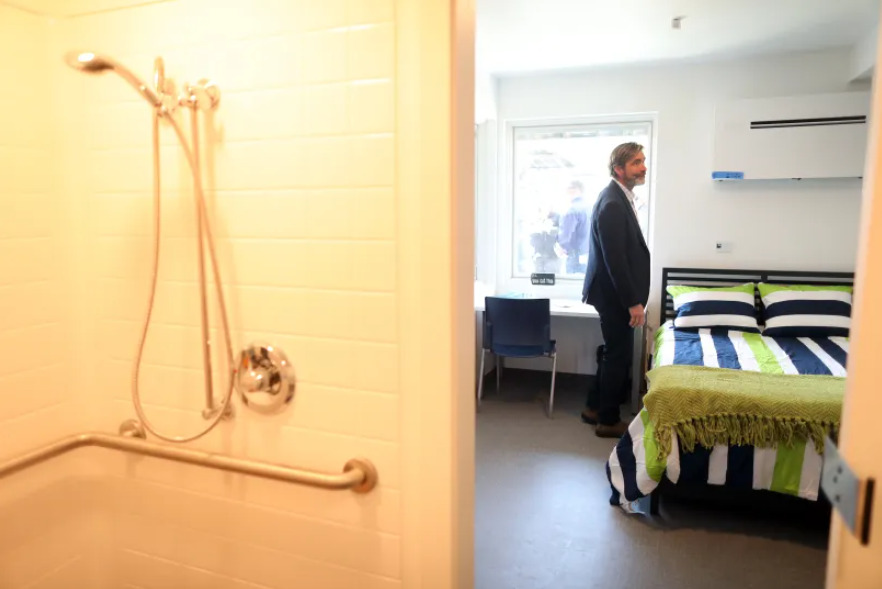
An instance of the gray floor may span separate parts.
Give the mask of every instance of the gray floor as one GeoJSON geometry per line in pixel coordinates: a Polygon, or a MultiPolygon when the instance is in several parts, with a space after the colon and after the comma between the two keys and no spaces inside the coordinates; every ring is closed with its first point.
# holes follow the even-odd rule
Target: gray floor
{"type": "Polygon", "coordinates": [[[484,401],[477,417],[476,536],[476,589],[659,588],[821,588],[824,584],[828,514],[816,504],[802,501],[756,505],[730,499],[664,498],[660,517],[627,513],[608,504],[609,490],[603,466],[616,441],[597,438],[592,428],[579,420],[586,384],[566,377],[560,379],[553,421],[546,418],[536,392],[547,389],[547,378],[543,374],[509,370],[504,373],[502,397],[495,395],[493,380],[487,383],[484,401]]]}

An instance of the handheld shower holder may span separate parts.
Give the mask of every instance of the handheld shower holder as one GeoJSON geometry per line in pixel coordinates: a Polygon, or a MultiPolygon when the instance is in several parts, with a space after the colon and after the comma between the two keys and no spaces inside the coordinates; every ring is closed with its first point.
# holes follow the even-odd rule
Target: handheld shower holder
{"type": "Polygon", "coordinates": [[[154,64],[154,75],[153,80],[155,90],[161,101],[160,108],[165,112],[174,113],[178,106],[186,107],[206,111],[216,108],[220,101],[220,89],[213,81],[204,78],[193,84],[185,82],[179,93],[172,79],[166,78],[163,57],[156,57],[154,64]]]}
{"type": "Polygon", "coordinates": [[[164,111],[170,113],[174,113],[178,105],[177,93],[175,85],[172,79],[165,77],[164,61],[162,57],[156,57],[154,64],[154,87],[161,100],[160,108],[164,111]]]}
{"type": "Polygon", "coordinates": [[[220,101],[220,89],[213,81],[202,78],[196,84],[185,83],[179,98],[179,104],[183,106],[206,111],[216,108],[220,101]]]}

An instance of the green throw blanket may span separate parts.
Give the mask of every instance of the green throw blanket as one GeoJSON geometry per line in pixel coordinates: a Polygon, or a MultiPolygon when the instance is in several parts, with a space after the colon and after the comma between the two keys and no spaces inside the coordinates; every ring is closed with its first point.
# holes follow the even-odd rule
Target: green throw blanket
{"type": "Polygon", "coordinates": [[[749,445],[766,448],[782,444],[789,446],[796,440],[812,440],[818,453],[822,455],[825,435],[836,435],[840,424],[845,379],[840,377],[807,375],[786,375],[681,365],[666,365],[647,372],[650,385],[644,402],[655,429],[659,458],[666,457],[672,449],[672,433],[676,433],[681,448],[688,452],[693,451],[697,443],[709,449],[716,445],[749,445]]]}

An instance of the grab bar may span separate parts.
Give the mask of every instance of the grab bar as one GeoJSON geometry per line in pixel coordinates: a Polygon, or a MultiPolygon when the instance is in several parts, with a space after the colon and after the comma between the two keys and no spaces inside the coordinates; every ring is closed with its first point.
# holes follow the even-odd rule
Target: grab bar
{"type": "Polygon", "coordinates": [[[358,458],[347,461],[341,474],[328,473],[297,469],[278,464],[248,460],[198,450],[166,446],[134,437],[92,432],[77,434],[57,441],[19,457],[0,463],[0,479],[73,450],[84,447],[98,447],[116,450],[236,473],[327,489],[340,490],[350,489],[357,493],[367,493],[377,485],[378,475],[374,466],[368,459],[358,458]]]}

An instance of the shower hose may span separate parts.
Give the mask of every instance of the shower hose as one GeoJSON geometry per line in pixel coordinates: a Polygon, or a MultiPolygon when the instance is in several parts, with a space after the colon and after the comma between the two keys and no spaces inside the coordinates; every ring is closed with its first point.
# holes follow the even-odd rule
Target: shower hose
{"type": "Polygon", "coordinates": [[[198,160],[198,149],[199,139],[197,110],[195,106],[191,109],[191,122],[193,149],[189,148],[185,137],[178,123],[163,105],[153,108],[153,232],[152,273],[147,309],[136,352],[132,384],[134,406],[138,417],[146,430],[159,439],[170,442],[183,443],[199,439],[211,431],[228,414],[233,394],[233,360],[231,339],[214,241],[207,212],[202,186],[200,164],[198,160]],[[210,421],[201,431],[189,436],[170,436],[159,432],[146,416],[140,396],[139,385],[139,375],[155,299],[160,256],[161,209],[159,124],[161,118],[165,118],[175,130],[192,172],[194,198],[196,202],[199,276],[201,298],[203,358],[203,365],[207,408],[203,415],[210,421]],[[205,293],[206,288],[203,244],[207,242],[224,337],[227,367],[228,384],[220,408],[214,407],[209,345],[208,315],[205,293]]]}

